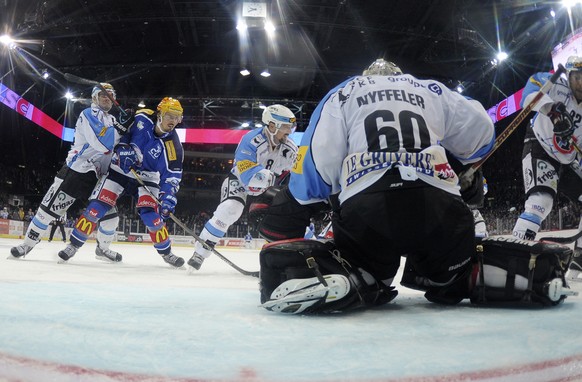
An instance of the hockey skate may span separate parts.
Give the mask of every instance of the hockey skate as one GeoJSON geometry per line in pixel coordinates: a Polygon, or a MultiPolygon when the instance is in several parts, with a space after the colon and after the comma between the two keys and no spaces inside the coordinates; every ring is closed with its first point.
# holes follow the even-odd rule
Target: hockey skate
{"type": "Polygon", "coordinates": [[[13,258],[18,258],[23,257],[31,251],[33,247],[26,244],[21,244],[21,245],[14,247],[11,248],[11,254],[13,258]]]}
{"type": "Polygon", "coordinates": [[[330,274],[323,276],[328,286],[326,286],[316,277],[305,279],[291,279],[284,282],[272,292],[271,299],[260,305],[268,310],[284,313],[298,314],[315,305],[320,305],[337,301],[346,296],[350,289],[350,283],[346,276],[335,274],[330,274]]]}
{"type": "Polygon", "coordinates": [[[192,257],[188,260],[188,265],[193,268],[197,270],[198,270],[202,267],[201,266],[205,259],[203,256],[195,252],[192,257]]]}
{"type": "Polygon", "coordinates": [[[74,244],[69,244],[65,249],[60,251],[58,255],[62,260],[63,261],[67,261],[75,255],[78,249],[79,248],[73,245],[74,244]]]}
{"type": "Polygon", "coordinates": [[[95,252],[96,255],[95,258],[103,261],[110,262],[121,262],[122,260],[122,256],[120,253],[113,251],[109,249],[103,249],[98,246],[97,245],[95,252]]]}
{"type": "Polygon", "coordinates": [[[169,254],[161,255],[164,261],[169,264],[177,268],[179,268],[183,266],[185,262],[183,258],[176,256],[170,252],[169,254]]]}

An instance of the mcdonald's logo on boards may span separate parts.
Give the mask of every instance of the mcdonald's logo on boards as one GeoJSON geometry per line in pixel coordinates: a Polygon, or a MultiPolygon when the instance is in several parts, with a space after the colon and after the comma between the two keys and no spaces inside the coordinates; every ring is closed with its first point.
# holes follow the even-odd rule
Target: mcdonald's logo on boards
{"type": "Polygon", "coordinates": [[[86,235],[90,235],[93,232],[94,228],[94,223],[90,221],[88,221],[85,217],[81,217],[75,226],[76,229],[86,234],[86,235]]]}

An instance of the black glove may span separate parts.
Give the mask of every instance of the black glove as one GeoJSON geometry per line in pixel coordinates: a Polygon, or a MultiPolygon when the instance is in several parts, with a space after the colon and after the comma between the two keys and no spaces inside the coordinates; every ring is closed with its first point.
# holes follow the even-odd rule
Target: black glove
{"type": "Polygon", "coordinates": [[[461,196],[464,202],[471,208],[479,208],[483,207],[484,201],[484,182],[483,173],[481,167],[470,176],[466,176],[468,170],[463,171],[459,174],[460,184],[460,190],[461,196]]]}
{"type": "Polygon", "coordinates": [[[553,131],[555,135],[563,139],[568,140],[572,135],[574,133],[575,127],[573,120],[571,116],[567,111],[565,105],[561,102],[557,102],[552,105],[551,110],[547,115],[553,123],[554,127],[553,131]]]}
{"type": "Polygon", "coordinates": [[[263,216],[258,228],[260,236],[268,241],[272,241],[303,237],[305,232],[305,227],[309,225],[311,216],[320,209],[328,207],[325,203],[319,203],[311,205],[301,205],[292,196],[287,187],[271,187],[264,193],[273,198],[270,201],[266,198],[260,202],[251,204],[249,212],[253,219],[258,215],[263,216]]]}
{"type": "Polygon", "coordinates": [[[114,125],[115,129],[119,132],[120,135],[124,135],[127,134],[134,120],[135,116],[135,111],[132,109],[125,109],[122,113],[121,109],[115,120],[114,125]]]}

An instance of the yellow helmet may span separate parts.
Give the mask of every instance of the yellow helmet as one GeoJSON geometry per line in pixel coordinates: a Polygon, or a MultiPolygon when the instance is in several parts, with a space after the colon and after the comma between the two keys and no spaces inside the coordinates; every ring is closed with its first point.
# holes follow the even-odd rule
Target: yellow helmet
{"type": "Polygon", "coordinates": [[[183,114],[183,109],[179,101],[173,98],[169,97],[164,97],[158,105],[157,110],[160,114],[162,116],[167,112],[172,112],[180,115],[181,117],[183,114]]]}

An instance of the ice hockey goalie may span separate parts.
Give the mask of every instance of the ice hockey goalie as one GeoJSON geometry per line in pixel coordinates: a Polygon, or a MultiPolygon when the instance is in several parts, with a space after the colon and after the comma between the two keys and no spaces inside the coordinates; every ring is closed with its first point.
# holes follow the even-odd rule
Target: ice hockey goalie
{"type": "MultiPolygon", "coordinates": [[[[352,266],[350,259],[344,258],[331,241],[325,242],[300,239],[294,239],[270,243],[264,246],[260,254],[260,286],[262,307],[275,312],[299,314],[338,312],[381,305],[392,301],[397,295],[395,288],[376,279],[366,270],[352,266]]],[[[401,282],[404,286],[426,291],[425,298],[436,303],[454,304],[468,298],[473,304],[510,307],[519,306],[556,306],[569,295],[578,294],[569,289],[565,277],[573,251],[566,246],[549,242],[526,241],[512,238],[491,237],[483,239],[477,248],[471,265],[457,281],[438,290],[414,283],[414,278],[405,278],[410,270],[406,270],[401,282]]]]}

